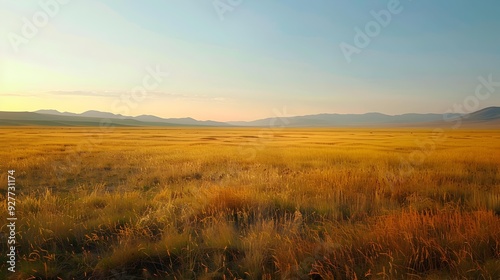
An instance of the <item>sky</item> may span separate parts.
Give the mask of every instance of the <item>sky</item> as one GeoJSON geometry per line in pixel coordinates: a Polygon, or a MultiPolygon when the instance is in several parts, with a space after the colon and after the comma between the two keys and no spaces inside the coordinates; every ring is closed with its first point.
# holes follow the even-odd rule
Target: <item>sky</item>
{"type": "Polygon", "coordinates": [[[379,112],[393,115],[405,113],[444,113],[448,111],[469,110],[500,105],[500,2],[495,0],[474,1],[388,0],[359,1],[347,0],[259,0],[157,0],[143,1],[121,0],[40,0],[34,1],[0,0],[0,111],[32,111],[47,109],[80,113],[91,109],[134,116],[148,114],[163,117],[191,117],[201,120],[236,121],[272,117],[278,112],[294,115],[325,113],[356,113],[379,112]],[[483,83],[490,80],[489,88],[483,83]]]}

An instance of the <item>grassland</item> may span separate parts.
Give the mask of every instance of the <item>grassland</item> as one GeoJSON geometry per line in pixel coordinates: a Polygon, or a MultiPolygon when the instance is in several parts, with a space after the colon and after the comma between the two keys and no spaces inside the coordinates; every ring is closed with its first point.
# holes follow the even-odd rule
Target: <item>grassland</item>
{"type": "MultiPolygon", "coordinates": [[[[0,266],[2,279],[209,279],[500,279],[500,134],[496,131],[446,131],[391,129],[285,129],[217,129],[173,128],[157,129],[41,128],[0,128],[0,164],[1,200],[6,202],[7,169],[16,169],[17,193],[18,264],[16,273],[6,272],[6,226],[2,227],[0,266]]],[[[0,209],[1,221],[6,221],[6,206],[0,209]]]]}

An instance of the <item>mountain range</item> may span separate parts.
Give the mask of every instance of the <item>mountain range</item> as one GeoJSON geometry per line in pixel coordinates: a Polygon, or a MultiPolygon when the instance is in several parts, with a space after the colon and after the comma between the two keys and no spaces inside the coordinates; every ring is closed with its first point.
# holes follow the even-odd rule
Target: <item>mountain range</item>
{"type": "Polygon", "coordinates": [[[388,115],[380,113],[352,114],[322,114],[276,118],[269,118],[246,122],[242,121],[227,122],[207,121],[201,121],[190,118],[163,118],[151,115],[141,115],[135,117],[91,110],[80,114],[50,110],[41,110],[33,112],[0,112],[0,126],[36,125],[53,126],[98,126],[103,120],[116,126],[126,126],[133,127],[150,126],[154,127],[187,126],[230,127],[271,127],[275,126],[284,127],[433,127],[449,125],[460,122],[460,126],[473,127],[481,126],[495,128],[500,128],[500,107],[490,107],[468,114],[451,113],[446,115],[438,114],[416,114],[388,115]]]}

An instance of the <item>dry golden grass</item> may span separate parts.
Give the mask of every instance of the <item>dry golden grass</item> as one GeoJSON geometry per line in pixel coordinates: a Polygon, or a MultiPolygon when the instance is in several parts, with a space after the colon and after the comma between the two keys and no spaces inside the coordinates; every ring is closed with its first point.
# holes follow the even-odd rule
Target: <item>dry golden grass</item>
{"type": "MultiPolygon", "coordinates": [[[[24,279],[249,279],[500,279],[500,136],[497,131],[445,131],[393,129],[261,129],[171,128],[167,129],[117,128],[108,130],[96,128],[17,128],[0,128],[0,181],[2,190],[6,190],[7,169],[16,169],[18,201],[18,272],[6,275],[6,255],[0,255],[2,278],[24,279]]],[[[0,247],[2,252],[7,252],[4,237],[0,247]]],[[[1,217],[5,222],[6,208],[1,207],[1,217]]],[[[6,200],[5,191],[0,199],[6,200]]]]}

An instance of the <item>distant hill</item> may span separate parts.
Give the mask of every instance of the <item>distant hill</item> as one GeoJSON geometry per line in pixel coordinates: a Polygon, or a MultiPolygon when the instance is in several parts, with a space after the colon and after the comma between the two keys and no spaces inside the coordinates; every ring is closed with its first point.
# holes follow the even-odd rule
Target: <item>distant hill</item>
{"type": "Polygon", "coordinates": [[[269,118],[246,122],[241,121],[232,122],[201,121],[191,118],[163,118],[151,115],[143,115],[135,117],[119,115],[110,113],[91,110],[80,114],[50,110],[42,110],[34,112],[0,112],[0,126],[29,125],[58,126],[99,126],[103,119],[106,119],[116,126],[128,126],[132,127],[143,126],[165,127],[172,126],[203,126],[226,127],[232,126],[251,127],[268,127],[272,126],[297,127],[443,127],[460,122],[461,127],[477,127],[500,128],[500,107],[489,107],[466,115],[456,114],[446,114],[446,120],[442,114],[415,114],[389,115],[378,113],[354,114],[321,114],[289,117],[283,118],[269,118]]]}
{"type": "Polygon", "coordinates": [[[199,121],[192,118],[170,118],[166,119],[151,115],[143,115],[135,117],[129,116],[124,116],[119,114],[115,114],[111,113],[92,110],[79,114],[70,113],[66,112],[62,113],[55,110],[40,110],[33,113],[49,115],[63,116],[66,117],[68,116],[75,117],[73,116],[115,120],[117,119],[124,120],[122,119],[138,121],[134,125],[142,126],[148,123],[152,124],[155,126],[163,125],[188,126],[230,126],[229,124],[221,122],[209,121],[199,121]]]}
{"type": "MultiPolygon", "coordinates": [[[[298,116],[279,119],[279,125],[285,124],[290,127],[322,127],[335,126],[339,127],[366,126],[386,126],[409,125],[428,123],[443,120],[443,115],[439,114],[407,114],[392,116],[379,113],[368,113],[364,114],[325,114],[298,116]]],[[[243,122],[231,123],[236,124],[250,126],[268,126],[273,123],[278,123],[278,120],[270,118],[247,122],[243,122]]],[[[454,114],[448,117],[460,117],[460,114],[454,114]]]]}
{"type": "Polygon", "coordinates": [[[496,128],[500,128],[500,107],[489,107],[463,116],[462,121],[462,127],[483,127],[496,128]]]}
{"type": "Polygon", "coordinates": [[[134,117],[135,121],[136,120],[148,122],[165,122],[173,124],[181,125],[198,126],[230,126],[230,124],[222,122],[210,121],[202,121],[196,120],[192,118],[170,118],[166,119],[150,115],[140,115],[142,116],[134,117]]]}
{"type": "Polygon", "coordinates": [[[500,107],[489,107],[484,109],[483,109],[469,114],[464,117],[467,121],[480,121],[478,122],[485,121],[496,121],[500,120],[500,107]]]}
{"type": "MultiPolygon", "coordinates": [[[[0,125],[28,125],[59,126],[100,126],[104,118],[89,117],[85,117],[70,115],[61,115],[61,113],[57,115],[36,113],[32,112],[0,112],[0,125]]],[[[142,122],[131,119],[107,119],[106,123],[112,124],[116,126],[127,126],[131,127],[138,126],[178,126],[174,124],[164,123],[156,123],[142,122]]]]}
{"type": "Polygon", "coordinates": [[[283,118],[269,118],[246,122],[229,122],[234,125],[247,126],[254,126],[258,127],[267,126],[306,127],[445,127],[456,122],[461,121],[461,125],[466,127],[483,126],[491,128],[500,127],[500,107],[490,107],[465,115],[455,113],[443,115],[444,114],[421,114],[411,113],[399,115],[389,115],[378,113],[354,114],[323,114],[298,116],[283,118]]]}

